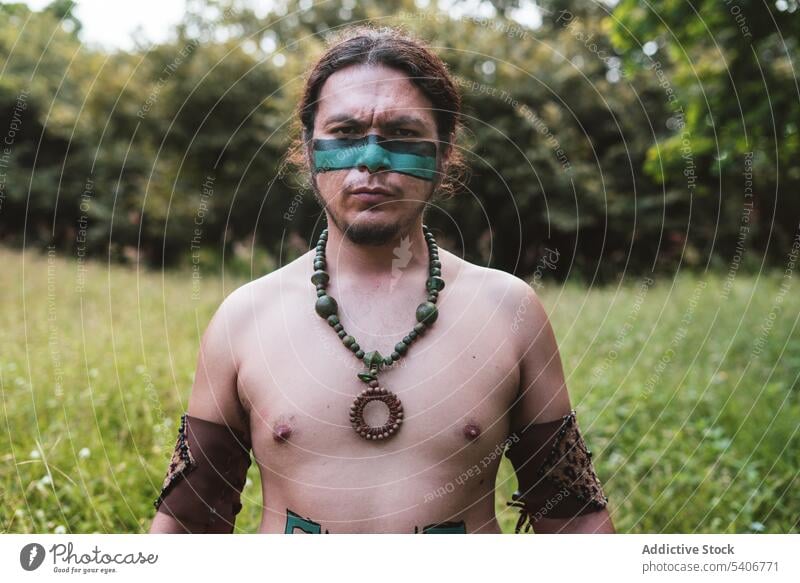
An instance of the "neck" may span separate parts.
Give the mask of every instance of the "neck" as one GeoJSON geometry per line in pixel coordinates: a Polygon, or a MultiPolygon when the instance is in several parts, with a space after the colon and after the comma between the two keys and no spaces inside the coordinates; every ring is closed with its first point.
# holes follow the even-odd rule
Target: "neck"
{"type": "Polygon", "coordinates": [[[333,279],[337,279],[337,275],[359,279],[366,277],[380,279],[395,276],[398,269],[409,272],[419,269],[427,270],[429,261],[427,244],[422,231],[421,217],[408,231],[400,233],[395,237],[385,243],[377,245],[354,244],[329,220],[328,239],[326,248],[327,270],[333,279]]]}

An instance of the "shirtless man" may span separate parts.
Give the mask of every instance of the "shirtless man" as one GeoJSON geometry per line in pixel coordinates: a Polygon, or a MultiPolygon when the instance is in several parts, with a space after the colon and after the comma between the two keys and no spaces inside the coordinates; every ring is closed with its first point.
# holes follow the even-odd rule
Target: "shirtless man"
{"type": "MultiPolygon", "coordinates": [[[[259,532],[386,533],[443,532],[500,533],[495,514],[495,478],[505,445],[524,447],[527,426],[564,428],[572,410],[555,339],[543,307],[530,285],[510,274],[472,264],[439,247],[439,271],[433,271],[423,227],[424,212],[450,168],[461,100],[442,62],[422,45],[393,30],[350,31],[314,66],[299,108],[305,156],[317,197],[327,217],[326,285],[311,283],[318,249],[234,291],[222,303],[203,336],[187,416],[215,424],[217,438],[250,447],[262,478],[263,513],[259,532]],[[387,438],[365,439],[350,423],[354,397],[369,387],[363,355],[374,350],[400,359],[379,369],[378,384],[401,400],[404,417],[387,438]],[[418,322],[418,306],[431,297],[427,281],[438,272],[446,286],[434,295],[437,312],[401,355],[396,346],[418,322]],[[338,303],[336,327],[315,309],[318,295],[329,295],[338,303]],[[342,342],[337,327],[353,336],[362,349],[358,354],[342,342]]],[[[581,473],[566,465],[584,445],[572,432],[574,450],[555,452],[551,460],[565,487],[517,501],[536,532],[614,532],[596,475],[584,455],[581,473]],[[556,510],[580,497],[579,481],[598,494],[567,516],[556,510]]],[[[167,480],[187,489],[173,495],[172,509],[184,505],[183,514],[159,508],[149,532],[209,532],[202,517],[214,503],[183,504],[195,489],[179,472],[182,457],[176,452],[167,480]]],[[[237,511],[248,458],[215,487],[237,511]]],[[[381,426],[389,409],[376,401],[364,408],[364,421],[370,426],[381,426]]],[[[542,460],[522,468],[535,451],[522,451],[515,463],[518,476],[527,471],[526,485],[542,460]]],[[[213,468],[187,470],[186,476],[223,473],[213,468]]],[[[202,446],[188,437],[195,465],[202,446]]],[[[230,512],[221,531],[234,531],[230,512]]]]}

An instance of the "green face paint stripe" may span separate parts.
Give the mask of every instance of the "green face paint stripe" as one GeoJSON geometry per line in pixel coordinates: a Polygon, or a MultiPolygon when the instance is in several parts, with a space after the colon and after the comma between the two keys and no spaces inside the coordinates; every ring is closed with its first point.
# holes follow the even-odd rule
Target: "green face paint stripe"
{"type": "Polygon", "coordinates": [[[392,171],[431,181],[437,175],[436,168],[435,145],[431,142],[418,142],[395,140],[387,140],[379,136],[372,134],[363,138],[347,139],[314,140],[314,171],[321,172],[366,166],[371,170],[386,166],[392,171]],[[425,152],[433,155],[420,155],[425,152]]]}
{"type": "MultiPolygon", "coordinates": [[[[388,166],[391,171],[414,176],[427,180],[432,180],[436,175],[436,158],[425,157],[406,154],[398,154],[384,151],[378,154],[366,151],[357,152],[352,150],[329,150],[327,151],[315,151],[314,156],[315,171],[321,172],[351,168],[357,167],[362,164],[367,166],[376,168],[382,165],[388,166]],[[384,164],[376,163],[376,159],[386,158],[384,164]]],[[[383,150],[380,146],[375,145],[366,147],[383,150]]]]}
{"type": "Polygon", "coordinates": [[[390,139],[374,134],[370,134],[361,138],[314,139],[313,144],[314,150],[332,150],[346,148],[358,148],[367,146],[369,144],[377,144],[389,151],[399,153],[435,157],[436,155],[436,146],[434,142],[427,141],[390,139]]]}

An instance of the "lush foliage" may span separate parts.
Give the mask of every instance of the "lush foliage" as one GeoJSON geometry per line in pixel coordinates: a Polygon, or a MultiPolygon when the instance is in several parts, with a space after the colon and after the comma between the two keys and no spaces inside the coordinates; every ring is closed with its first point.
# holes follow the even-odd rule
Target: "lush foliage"
{"type": "Polygon", "coordinates": [[[612,280],[622,270],[640,272],[729,263],[737,252],[743,223],[749,228],[743,244],[754,262],[780,262],[797,228],[798,93],[793,65],[798,55],[798,23],[795,0],[782,3],[783,12],[758,0],[735,2],[752,33],[746,38],[730,2],[678,2],[659,2],[657,14],[634,0],[620,2],[613,11],[603,3],[542,1],[542,26],[527,29],[515,20],[527,4],[510,1],[484,3],[485,18],[464,10],[460,1],[444,12],[432,2],[422,10],[412,0],[319,2],[287,0],[267,14],[256,13],[243,2],[195,0],[169,43],[109,54],[81,45],[80,24],[70,13],[70,0],[60,0],[44,11],[32,12],[20,4],[0,5],[0,130],[16,128],[2,168],[0,215],[4,239],[123,260],[140,257],[151,264],[232,263],[260,273],[306,249],[320,212],[309,193],[301,193],[283,161],[293,130],[293,111],[306,68],[323,49],[326,36],[346,24],[400,25],[430,41],[450,66],[464,92],[468,129],[460,142],[473,173],[462,194],[429,213],[442,244],[474,261],[521,273],[531,272],[547,249],[557,249],[562,259],[552,273],[612,280]],[[754,210],[747,207],[745,170],[751,167],[754,210]]]}

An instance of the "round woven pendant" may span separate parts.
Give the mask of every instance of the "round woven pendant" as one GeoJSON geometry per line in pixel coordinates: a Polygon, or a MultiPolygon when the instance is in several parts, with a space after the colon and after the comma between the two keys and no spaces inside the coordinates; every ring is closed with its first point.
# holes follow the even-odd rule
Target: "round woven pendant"
{"type": "Polygon", "coordinates": [[[403,407],[401,402],[395,394],[382,387],[371,387],[362,391],[355,399],[350,408],[350,420],[355,431],[363,438],[369,440],[381,440],[386,439],[396,434],[402,424],[403,418],[403,407]],[[367,424],[363,416],[365,407],[370,403],[378,401],[384,404],[388,410],[388,419],[383,425],[375,427],[367,424]]]}

